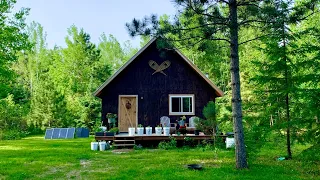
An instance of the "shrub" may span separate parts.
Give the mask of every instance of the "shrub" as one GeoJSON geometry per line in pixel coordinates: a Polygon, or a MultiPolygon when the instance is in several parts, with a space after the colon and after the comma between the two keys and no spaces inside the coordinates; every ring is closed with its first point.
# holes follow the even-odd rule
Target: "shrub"
{"type": "Polygon", "coordinates": [[[2,99],[0,99],[0,139],[2,140],[7,139],[5,140],[21,139],[21,138],[26,136],[27,124],[25,118],[24,120],[24,116],[26,113],[26,109],[18,104],[15,103],[13,95],[9,94],[6,98],[2,99]]]}
{"type": "Polygon", "coordinates": [[[27,134],[31,135],[35,135],[44,134],[45,131],[43,130],[39,127],[37,127],[32,124],[28,127],[27,131],[30,132],[27,134]]]}
{"type": "Polygon", "coordinates": [[[24,131],[19,130],[15,130],[11,129],[13,130],[8,130],[0,131],[0,140],[17,140],[27,136],[28,133],[24,131]]]}
{"type": "Polygon", "coordinates": [[[166,150],[171,149],[175,149],[177,146],[177,142],[175,138],[170,136],[170,141],[167,142],[165,141],[160,142],[158,146],[159,149],[164,149],[166,150]]]}
{"type": "Polygon", "coordinates": [[[298,159],[305,161],[315,161],[319,162],[320,160],[320,154],[319,150],[320,148],[320,144],[316,144],[310,147],[311,148],[306,149],[299,154],[298,159]]]}
{"type": "Polygon", "coordinates": [[[195,141],[190,137],[185,137],[184,140],[184,146],[190,147],[194,147],[195,145],[195,141]]]}
{"type": "Polygon", "coordinates": [[[204,107],[203,112],[204,117],[205,115],[206,120],[200,120],[197,123],[198,128],[203,130],[205,133],[206,134],[216,134],[217,125],[216,110],[216,106],[214,102],[212,101],[211,101],[204,107]]]}

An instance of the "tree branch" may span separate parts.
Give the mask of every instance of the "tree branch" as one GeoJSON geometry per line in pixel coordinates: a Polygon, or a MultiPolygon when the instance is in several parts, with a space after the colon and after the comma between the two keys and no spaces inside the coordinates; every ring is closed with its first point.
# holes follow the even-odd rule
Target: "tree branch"
{"type": "Polygon", "coordinates": [[[225,0],[218,0],[218,2],[222,2],[229,5],[229,2],[225,0]]]}
{"type": "Polygon", "coordinates": [[[223,38],[211,38],[208,40],[216,40],[221,41],[225,41],[231,44],[231,41],[227,39],[223,38]]]}
{"type": "Polygon", "coordinates": [[[239,26],[245,25],[251,23],[255,22],[260,23],[274,23],[270,21],[269,22],[267,21],[260,20],[256,19],[252,19],[250,20],[244,20],[240,22],[239,21],[239,26]]]}
{"type": "Polygon", "coordinates": [[[190,9],[192,10],[197,14],[210,17],[212,18],[216,18],[221,19],[225,21],[226,20],[228,20],[228,18],[221,17],[215,16],[212,15],[207,13],[203,13],[195,9],[194,4],[193,5],[192,0],[189,0],[187,6],[188,7],[192,8],[190,9]]]}
{"type": "Polygon", "coordinates": [[[261,2],[261,0],[251,0],[249,1],[239,1],[237,4],[237,6],[255,6],[259,8],[261,8],[256,4],[252,4],[255,3],[261,2]]]}
{"type": "Polygon", "coordinates": [[[263,35],[250,39],[240,43],[238,43],[239,46],[246,43],[256,40],[257,40],[264,37],[271,35],[272,34],[267,34],[263,35]]]}

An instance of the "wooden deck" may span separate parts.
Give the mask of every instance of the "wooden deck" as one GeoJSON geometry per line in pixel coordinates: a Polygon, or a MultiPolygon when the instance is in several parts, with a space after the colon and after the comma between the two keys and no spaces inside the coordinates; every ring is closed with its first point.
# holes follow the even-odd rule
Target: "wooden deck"
{"type": "Polygon", "coordinates": [[[200,144],[200,142],[204,140],[208,140],[212,139],[212,135],[197,135],[191,134],[181,135],[173,134],[169,136],[159,135],[154,134],[150,135],[145,135],[145,134],[141,136],[136,135],[132,136],[129,136],[128,133],[120,133],[120,134],[113,136],[95,136],[95,140],[98,141],[116,141],[114,142],[128,140],[128,141],[139,142],[143,141],[147,142],[154,141],[159,141],[157,142],[163,141],[170,140],[170,137],[174,137],[177,141],[182,141],[187,137],[191,138],[192,139],[200,144]]]}

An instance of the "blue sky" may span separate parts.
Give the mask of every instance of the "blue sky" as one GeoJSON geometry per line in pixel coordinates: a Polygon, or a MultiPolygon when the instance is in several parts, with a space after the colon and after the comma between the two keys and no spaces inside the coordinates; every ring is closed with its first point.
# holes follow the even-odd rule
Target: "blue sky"
{"type": "Polygon", "coordinates": [[[99,37],[102,33],[114,35],[121,44],[126,40],[130,40],[135,47],[139,46],[139,38],[132,39],[128,34],[125,27],[125,22],[130,22],[134,18],[142,18],[146,15],[153,13],[159,16],[165,14],[174,15],[176,11],[173,3],[169,0],[18,0],[15,8],[18,9],[25,7],[31,8],[30,14],[27,18],[27,22],[29,23],[33,21],[38,22],[42,25],[47,33],[47,39],[48,47],[51,48],[55,45],[66,47],[64,40],[67,34],[67,29],[73,24],[80,28],[84,28],[85,32],[89,33],[91,37],[91,41],[95,43],[99,43],[99,37]]]}

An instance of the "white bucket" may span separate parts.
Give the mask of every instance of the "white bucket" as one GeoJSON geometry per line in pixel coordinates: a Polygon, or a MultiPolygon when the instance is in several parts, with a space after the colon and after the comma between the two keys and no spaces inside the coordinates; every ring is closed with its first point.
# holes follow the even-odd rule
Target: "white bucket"
{"type": "Polygon", "coordinates": [[[91,142],[91,150],[97,151],[98,149],[98,142],[91,142]]]}
{"type": "Polygon", "coordinates": [[[151,136],[152,134],[152,127],[148,127],[144,128],[146,129],[146,135],[151,136]]]}
{"type": "Polygon", "coordinates": [[[155,127],[155,131],[156,135],[161,135],[162,133],[162,127],[155,127]]]}
{"type": "Polygon", "coordinates": [[[236,139],[227,137],[226,140],[226,148],[233,148],[235,145],[235,140],[236,139]]]}
{"type": "Polygon", "coordinates": [[[128,128],[129,137],[130,136],[134,136],[135,132],[135,128],[128,128]]]}
{"type": "Polygon", "coordinates": [[[170,127],[163,127],[163,135],[165,136],[169,136],[170,132],[170,127]]]}
{"type": "Polygon", "coordinates": [[[144,128],[142,127],[138,127],[137,130],[137,135],[139,136],[143,136],[144,132],[144,128]]]}
{"type": "Polygon", "coordinates": [[[99,147],[100,151],[105,151],[106,147],[106,142],[99,142],[99,147]]]}

